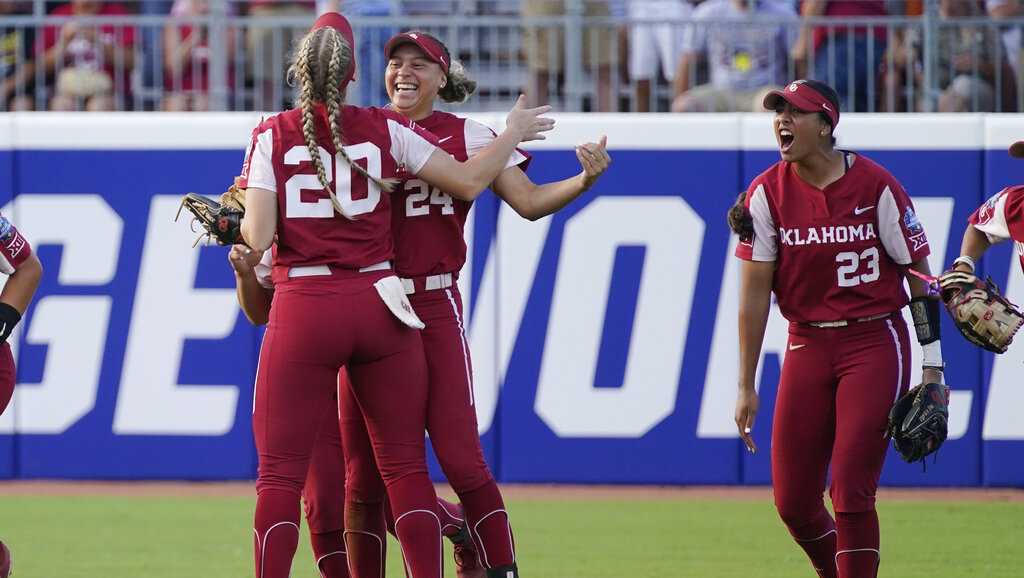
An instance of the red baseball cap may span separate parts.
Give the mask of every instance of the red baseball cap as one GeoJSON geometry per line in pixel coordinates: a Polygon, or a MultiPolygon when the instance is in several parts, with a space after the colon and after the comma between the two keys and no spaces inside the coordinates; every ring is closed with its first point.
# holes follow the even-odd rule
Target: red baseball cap
{"type": "Polygon", "coordinates": [[[820,82],[812,80],[798,80],[789,84],[785,89],[775,90],[767,94],[762,102],[765,109],[774,110],[778,105],[780,100],[784,100],[797,109],[807,112],[820,112],[825,114],[831,121],[833,128],[838,124],[840,112],[825,94],[831,92],[835,96],[833,89],[820,82]]]}
{"type": "Polygon", "coordinates": [[[442,44],[432,37],[426,34],[414,31],[401,33],[395,35],[388,40],[385,46],[385,54],[386,58],[391,58],[392,54],[397,47],[403,44],[411,43],[419,47],[430,60],[440,65],[444,73],[448,75],[450,62],[446,50],[442,44]]]}
{"type": "Polygon", "coordinates": [[[342,87],[354,79],[356,71],[355,44],[353,31],[350,23],[342,14],[335,12],[324,12],[314,23],[310,31],[315,30],[320,28],[329,27],[340,33],[349,45],[351,54],[348,74],[342,82],[342,87]]]}

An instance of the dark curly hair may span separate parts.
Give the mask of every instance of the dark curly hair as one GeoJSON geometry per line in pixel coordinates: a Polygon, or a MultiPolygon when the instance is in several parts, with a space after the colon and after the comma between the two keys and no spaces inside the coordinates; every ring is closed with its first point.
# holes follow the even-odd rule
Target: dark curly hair
{"type": "Polygon", "coordinates": [[[731,230],[743,240],[748,241],[753,238],[754,230],[752,217],[746,205],[746,190],[739,193],[735,202],[730,208],[727,214],[727,221],[731,230]]]}

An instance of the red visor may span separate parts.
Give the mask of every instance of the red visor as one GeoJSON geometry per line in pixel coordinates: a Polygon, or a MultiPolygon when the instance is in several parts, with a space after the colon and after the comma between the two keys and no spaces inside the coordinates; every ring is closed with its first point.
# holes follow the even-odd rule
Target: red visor
{"type": "Polygon", "coordinates": [[[318,18],[312,26],[311,30],[316,30],[325,27],[330,27],[340,33],[349,45],[352,56],[350,60],[348,76],[341,82],[343,86],[354,79],[356,71],[355,46],[352,28],[348,20],[342,15],[336,12],[326,12],[318,18]]]}
{"type": "Polygon", "coordinates": [[[795,81],[782,90],[775,90],[766,95],[763,101],[763,106],[769,110],[775,110],[780,100],[784,100],[799,110],[807,112],[820,112],[825,114],[831,121],[833,128],[837,126],[840,114],[825,96],[803,81],[795,81]]]}
{"type": "Polygon", "coordinates": [[[449,69],[449,64],[444,47],[438,41],[431,37],[426,35],[414,32],[407,32],[398,34],[389,39],[385,46],[385,56],[390,59],[393,52],[397,47],[403,44],[410,43],[419,47],[430,60],[440,65],[444,73],[448,75],[449,69]]]}

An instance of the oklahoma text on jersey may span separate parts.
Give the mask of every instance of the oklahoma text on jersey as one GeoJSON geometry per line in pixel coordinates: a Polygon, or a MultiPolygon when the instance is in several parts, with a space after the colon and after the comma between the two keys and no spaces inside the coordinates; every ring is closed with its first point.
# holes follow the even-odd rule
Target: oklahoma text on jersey
{"type": "Polygon", "coordinates": [[[793,229],[779,228],[779,240],[784,245],[799,245],[844,243],[858,241],[871,240],[877,237],[873,223],[868,224],[813,227],[805,229],[793,229]]]}

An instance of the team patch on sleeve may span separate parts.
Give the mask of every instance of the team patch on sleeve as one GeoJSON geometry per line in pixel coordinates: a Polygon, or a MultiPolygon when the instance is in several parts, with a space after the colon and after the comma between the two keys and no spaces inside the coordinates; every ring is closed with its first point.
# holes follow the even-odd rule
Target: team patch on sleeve
{"type": "Polygon", "coordinates": [[[903,218],[904,224],[908,234],[908,240],[911,244],[911,250],[915,252],[927,245],[928,241],[924,228],[915,212],[911,206],[907,206],[905,210],[903,218]]]}
{"type": "Polygon", "coordinates": [[[22,236],[14,225],[5,217],[0,214],[0,257],[0,271],[10,276],[31,254],[31,250],[26,239],[22,236]]]}

